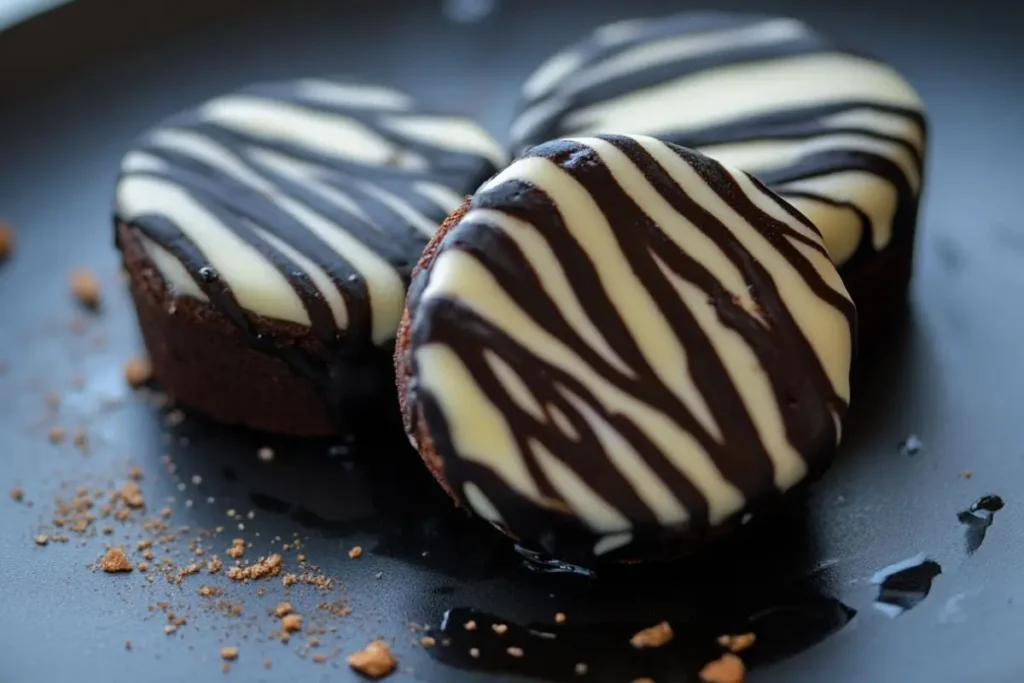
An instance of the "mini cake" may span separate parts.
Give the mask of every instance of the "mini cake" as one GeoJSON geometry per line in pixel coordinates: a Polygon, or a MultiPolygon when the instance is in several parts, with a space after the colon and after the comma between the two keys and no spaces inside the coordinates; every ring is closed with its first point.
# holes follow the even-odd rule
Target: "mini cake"
{"type": "Polygon", "coordinates": [[[552,141],[531,149],[479,189],[434,237],[415,271],[396,349],[396,371],[405,426],[425,462],[452,497],[529,548],[585,564],[600,560],[643,560],[686,553],[823,471],[833,458],[847,406],[856,311],[816,229],[806,218],[752,177],[690,150],[643,136],[603,136],[552,141]]]}
{"type": "Polygon", "coordinates": [[[390,360],[410,272],[437,226],[478,185],[507,162],[502,149],[480,126],[462,116],[420,110],[409,96],[388,88],[329,79],[313,79],[251,86],[169,119],[142,136],[124,159],[116,189],[115,212],[116,233],[155,377],[178,401],[223,422],[294,435],[328,435],[346,427],[372,407],[394,406],[393,371],[390,360]]]}
{"type": "Polygon", "coordinates": [[[606,26],[551,58],[523,85],[518,114],[511,129],[515,151],[558,137],[604,133],[645,134],[698,150],[729,165],[751,172],[816,224],[858,307],[861,339],[867,347],[902,317],[911,270],[913,243],[926,146],[925,114],[917,93],[894,69],[879,61],[840,46],[803,23],[794,19],[719,12],[694,12],[650,20],[632,20],[606,26]]]}

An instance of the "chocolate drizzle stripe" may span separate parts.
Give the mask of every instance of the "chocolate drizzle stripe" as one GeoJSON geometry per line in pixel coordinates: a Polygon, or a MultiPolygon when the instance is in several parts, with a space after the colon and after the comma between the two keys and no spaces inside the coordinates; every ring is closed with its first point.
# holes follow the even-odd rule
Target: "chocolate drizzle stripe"
{"type": "Polygon", "coordinates": [[[606,136],[592,139],[552,141],[534,149],[481,188],[432,261],[410,287],[412,381],[409,385],[408,405],[418,405],[450,486],[469,500],[486,500],[486,517],[548,551],[562,528],[591,534],[590,555],[621,540],[625,547],[673,529],[696,533],[713,528],[822,469],[837,442],[836,423],[847,411],[846,382],[833,386],[822,354],[846,354],[837,362],[848,370],[850,349],[820,347],[791,308],[817,305],[850,338],[856,314],[839,280],[825,281],[807,254],[829,263],[822,244],[806,237],[809,224],[753,180],[733,174],[706,157],[647,138],[606,136]],[[687,221],[722,257],[679,236],[671,237],[657,220],[687,221]],[[591,335],[569,319],[582,312],[616,361],[597,349],[591,335]],[[684,369],[650,355],[651,334],[664,352],[682,354],[684,369]],[[568,469],[575,479],[552,475],[550,457],[568,469]],[[720,277],[727,272],[741,275],[740,293],[720,277]],[[690,176],[662,166],[673,158],[687,166],[690,176]],[[612,287],[636,296],[630,305],[612,287]]]}
{"type": "Polygon", "coordinates": [[[775,164],[751,169],[777,192],[786,192],[788,182],[820,180],[849,170],[869,173],[893,188],[898,200],[890,216],[873,207],[875,195],[850,182],[815,193],[857,209],[858,216],[876,216],[879,223],[852,221],[831,222],[819,203],[803,205],[820,229],[837,264],[870,258],[905,230],[913,229],[923,173],[927,126],[922,108],[911,88],[884,64],[840,45],[796,20],[721,12],[691,12],[653,20],[638,20],[598,30],[584,41],[557,54],[536,72],[555,74],[525,85],[512,131],[512,149],[519,150],[559,137],[613,133],[643,133],[715,156],[728,164],[741,166],[749,144],[787,142],[797,146],[775,164]],[[835,83],[861,83],[859,74],[847,75],[849,70],[872,75],[844,98],[822,83],[802,82],[809,59],[835,70],[835,83]],[[751,88],[758,91],[745,107],[735,103],[745,69],[769,70],[769,74],[750,78],[751,88]],[[700,125],[688,124],[693,108],[714,114],[721,107],[721,115],[701,118],[700,125]],[[778,95],[757,88],[766,79],[777,79],[778,95]],[[686,89],[699,84],[701,96],[685,100],[686,89]],[[718,96],[715,83],[728,83],[731,90],[718,96]],[[826,140],[835,140],[836,150],[821,151],[826,140]],[[572,69],[556,71],[559,63],[572,64],[572,69]],[[806,95],[793,96],[802,87],[806,95]]]}

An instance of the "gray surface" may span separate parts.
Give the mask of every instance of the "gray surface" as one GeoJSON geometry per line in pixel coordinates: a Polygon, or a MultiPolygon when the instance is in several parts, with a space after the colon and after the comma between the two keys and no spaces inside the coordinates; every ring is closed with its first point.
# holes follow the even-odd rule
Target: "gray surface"
{"type": "MultiPolygon", "coordinates": [[[[74,33],[87,34],[100,57],[70,55],[75,69],[0,108],[0,214],[18,229],[15,258],[0,266],[0,358],[10,366],[0,379],[0,491],[21,484],[34,507],[0,500],[0,570],[4,616],[0,631],[0,681],[130,680],[221,680],[217,642],[241,642],[243,655],[230,676],[240,680],[350,680],[341,660],[318,667],[264,640],[270,625],[262,610],[278,600],[279,583],[261,601],[250,588],[245,608],[257,623],[239,626],[202,610],[194,588],[144,587],[140,576],[111,577],[84,569],[101,553],[103,539],[38,549],[31,541],[61,482],[120,477],[129,456],[144,466],[149,500],[177,496],[176,522],[202,528],[223,523],[226,508],[248,509],[253,490],[303,504],[337,523],[327,528],[301,528],[286,516],[258,512],[245,536],[309,534],[308,555],[341,580],[355,612],[332,641],[347,652],[379,633],[395,638],[408,681],[499,680],[482,674],[458,674],[410,645],[406,621],[436,623],[446,607],[474,606],[520,620],[547,618],[558,608],[581,620],[632,619],[655,621],[717,593],[724,603],[748,589],[768,597],[795,582],[836,597],[860,611],[849,625],[821,645],[751,675],[751,681],[1011,681],[1024,671],[1019,635],[1023,627],[1022,462],[1024,234],[1019,208],[1019,159],[1024,146],[1019,4],[978,2],[940,9],[927,2],[814,3],[797,1],[717,4],[794,13],[887,58],[911,78],[931,108],[933,141],[913,289],[913,321],[858,388],[842,457],[813,495],[804,523],[788,522],[742,552],[666,570],[653,577],[625,574],[586,589],[562,577],[538,577],[516,567],[500,539],[451,517],[407,449],[368,440],[351,466],[325,456],[326,446],[278,442],[275,464],[260,464],[253,453],[266,440],[189,421],[177,431],[191,438],[188,447],[173,446],[179,478],[161,474],[160,417],[139,401],[100,411],[103,398],[126,398],[121,363],[139,347],[132,314],[119,285],[108,219],[111,185],[119,157],[134,134],[163,114],[249,80],[344,71],[408,88],[430,102],[459,104],[500,134],[509,117],[517,83],[550,51],[604,20],[682,7],[678,2],[525,1],[504,3],[474,24],[447,19],[439,2],[390,2],[391,11],[370,13],[354,3],[305,2],[223,18],[118,54],[119,44],[137,41],[130,26],[61,24],[59,8],[31,30],[55,56],[74,33]],[[872,608],[874,571],[923,551],[944,568],[923,604],[893,620],[872,608]],[[99,272],[108,302],[85,336],[68,332],[77,310],[67,295],[65,272],[80,264],[99,272]],[[1006,499],[980,550],[968,557],[956,513],[987,492],[1006,499]],[[63,393],[59,424],[88,427],[94,446],[89,456],[47,443],[46,392],[63,393]],[[170,639],[144,607],[169,595],[187,605],[191,623],[170,639]],[[925,445],[914,457],[900,454],[896,445],[913,432],[925,445]],[[358,541],[370,552],[356,564],[343,551],[358,541]],[[264,673],[258,663],[269,654],[275,669],[264,673]],[[239,475],[235,482],[220,476],[226,465],[239,475]],[[189,480],[196,472],[204,477],[198,492],[189,480]]],[[[26,70],[10,70],[8,38],[0,35],[0,94],[20,90],[26,70]]],[[[320,597],[297,589],[292,600],[308,612],[320,597]]]]}

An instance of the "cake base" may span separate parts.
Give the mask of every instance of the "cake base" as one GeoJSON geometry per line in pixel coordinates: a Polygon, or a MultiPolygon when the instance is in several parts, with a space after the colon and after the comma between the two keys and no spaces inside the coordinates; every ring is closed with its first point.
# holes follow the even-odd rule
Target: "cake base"
{"type": "Polygon", "coordinates": [[[330,366],[330,377],[322,377],[321,386],[278,357],[254,348],[244,332],[221,312],[206,302],[173,294],[146,253],[136,232],[129,225],[117,224],[116,232],[141,330],[157,382],[177,402],[220,422],[267,432],[306,437],[330,436],[349,429],[366,415],[375,414],[374,423],[382,422],[380,414],[395,414],[391,349],[376,349],[338,360],[302,325],[263,318],[250,318],[253,328],[274,339],[277,345],[286,345],[330,366]]]}

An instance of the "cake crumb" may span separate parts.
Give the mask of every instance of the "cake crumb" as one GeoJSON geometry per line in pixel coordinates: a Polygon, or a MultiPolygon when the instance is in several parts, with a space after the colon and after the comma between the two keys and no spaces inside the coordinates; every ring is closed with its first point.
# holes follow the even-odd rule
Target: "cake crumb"
{"type": "Polygon", "coordinates": [[[223,564],[219,557],[215,556],[208,562],[207,568],[209,574],[215,574],[219,572],[222,568],[223,564]]]}
{"type": "Polygon", "coordinates": [[[149,570],[149,566],[147,562],[140,562],[137,567],[140,572],[144,573],[148,571],[149,570]]]}
{"type": "Polygon", "coordinates": [[[317,653],[312,655],[311,659],[314,663],[321,664],[328,662],[328,655],[321,653],[317,653]]]}
{"type": "Polygon", "coordinates": [[[967,470],[962,473],[962,477],[965,479],[971,479],[973,475],[973,471],[967,470]]]}
{"type": "Polygon", "coordinates": [[[228,663],[224,663],[221,668],[222,672],[223,673],[225,674],[229,673],[231,669],[229,664],[228,663]]]}
{"type": "Polygon", "coordinates": [[[554,618],[556,624],[564,624],[567,618],[565,614],[561,612],[556,613],[554,618]]]}
{"type": "Polygon", "coordinates": [[[753,633],[747,633],[736,635],[723,635],[718,638],[718,644],[734,653],[740,652],[752,646],[756,640],[756,635],[753,633]]]}
{"type": "Polygon", "coordinates": [[[362,554],[362,550],[361,546],[355,546],[349,551],[348,555],[351,559],[355,559],[359,558],[362,554]]]}
{"type": "Polygon", "coordinates": [[[132,641],[130,640],[126,640],[124,644],[125,651],[126,650],[131,651],[132,649],[132,641]]]}
{"type": "Polygon", "coordinates": [[[464,624],[464,629],[468,631],[473,631],[477,629],[477,625],[474,620],[470,620],[464,624]]]}
{"type": "Polygon", "coordinates": [[[257,452],[258,459],[263,462],[270,462],[274,459],[275,455],[274,450],[268,447],[261,447],[257,452]]]}
{"type": "Polygon", "coordinates": [[[478,648],[474,647],[469,649],[469,656],[475,659],[480,657],[480,652],[478,648]]]}
{"type": "Polygon", "coordinates": [[[302,628],[302,617],[295,614],[288,614],[281,619],[283,632],[284,631],[288,633],[300,631],[302,628]]]}
{"type": "Polygon", "coordinates": [[[42,546],[46,546],[49,542],[49,537],[46,535],[37,535],[34,540],[37,545],[42,546]]]}
{"type": "Polygon", "coordinates": [[[293,586],[298,583],[298,577],[294,574],[288,574],[282,577],[282,582],[285,587],[289,587],[293,586]]]}
{"type": "Polygon", "coordinates": [[[633,635],[630,640],[630,644],[637,649],[661,647],[671,641],[675,637],[669,622],[664,621],[656,625],[640,631],[633,635]]]}
{"type": "Polygon", "coordinates": [[[173,624],[168,624],[164,626],[164,631],[166,635],[170,635],[174,634],[177,630],[177,626],[173,624]]]}
{"type": "Polygon", "coordinates": [[[492,629],[496,634],[500,635],[504,635],[508,630],[508,626],[502,623],[492,624],[492,629]]]}
{"type": "Polygon", "coordinates": [[[432,637],[428,636],[420,637],[420,644],[425,648],[430,648],[436,646],[436,640],[432,637]]]}
{"type": "Polygon", "coordinates": [[[128,476],[130,480],[137,482],[143,480],[144,474],[141,468],[137,466],[131,466],[128,471],[128,476]]]}
{"type": "Polygon", "coordinates": [[[124,484],[119,493],[119,497],[126,506],[136,509],[144,507],[145,501],[139,484],[135,480],[130,480],[124,484]]]}
{"type": "Polygon", "coordinates": [[[141,356],[137,356],[128,360],[124,366],[124,376],[127,383],[131,386],[136,388],[142,386],[150,380],[152,375],[152,369],[151,364],[148,358],[141,356]]]}
{"type": "Polygon", "coordinates": [[[73,295],[81,304],[90,309],[94,309],[98,307],[100,303],[100,296],[101,292],[99,283],[94,274],[88,268],[77,268],[70,273],[70,288],[73,295]]]}
{"type": "Polygon", "coordinates": [[[513,646],[507,648],[506,651],[510,656],[517,658],[522,658],[525,654],[523,649],[518,647],[513,646]]]}
{"type": "Polygon", "coordinates": [[[629,683],[655,683],[654,679],[646,677],[642,678],[632,679],[629,683]]]}
{"type": "Polygon", "coordinates": [[[280,573],[282,565],[282,557],[278,554],[274,554],[265,559],[262,559],[253,564],[246,567],[231,567],[228,571],[228,577],[233,580],[237,581],[254,580],[276,576],[280,573]]]}
{"type": "Polygon", "coordinates": [[[283,618],[288,615],[292,612],[292,607],[290,603],[286,602],[282,602],[277,605],[274,612],[277,618],[283,618]]]}
{"type": "Polygon", "coordinates": [[[15,241],[15,236],[13,230],[7,223],[0,221],[0,260],[7,258],[13,252],[15,241]]]}
{"type": "Polygon", "coordinates": [[[22,502],[24,499],[24,491],[19,486],[10,490],[9,494],[11,499],[15,502],[22,502]]]}
{"type": "Polygon", "coordinates": [[[113,573],[130,572],[134,568],[126,556],[122,548],[118,547],[111,547],[102,560],[101,565],[104,572],[113,573]]]}
{"type": "Polygon", "coordinates": [[[397,662],[391,653],[386,643],[381,639],[370,643],[361,651],[348,656],[347,661],[351,668],[364,675],[375,679],[385,677],[395,670],[397,662]]]}
{"type": "Polygon", "coordinates": [[[706,683],[743,683],[745,676],[745,666],[742,660],[734,654],[726,653],[722,657],[707,664],[699,673],[700,679],[706,683]]]}
{"type": "Polygon", "coordinates": [[[270,669],[272,668],[272,664],[271,660],[267,659],[264,659],[262,663],[262,667],[265,669],[270,669]]]}
{"type": "Polygon", "coordinates": [[[576,663],[574,670],[575,674],[581,676],[586,675],[588,671],[588,666],[584,663],[576,663]]]}
{"type": "Polygon", "coordinates": [[[50,429],[48,433],[48,438],[51,443],[56,444],[62,443],[65,439],[67,434],[67,429],[58,426],[50,429]]]}
{"type": "Polygon", "coordinates": [[[245,540],[237,538],[233,540],[232,545],[226,552],[228,556],[234,559],[239,559],[244,556],[245,544],[245,540]]]}
{"type": "Polygon", "coordinates": [[[238,647],[234,646],[226,646],[221,649],[220,654],[222,659],[228,661],[235,661],[238,657],[238,647]]]}

